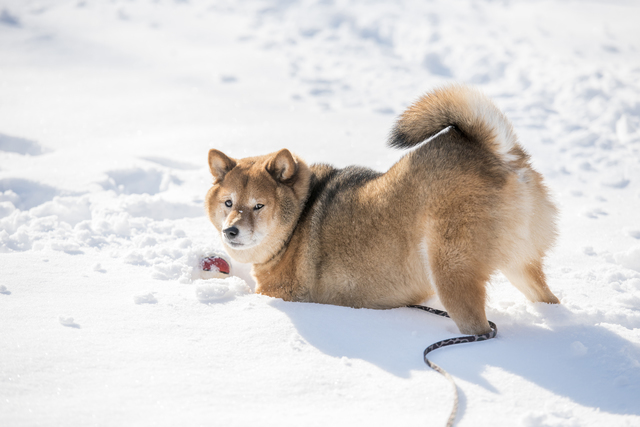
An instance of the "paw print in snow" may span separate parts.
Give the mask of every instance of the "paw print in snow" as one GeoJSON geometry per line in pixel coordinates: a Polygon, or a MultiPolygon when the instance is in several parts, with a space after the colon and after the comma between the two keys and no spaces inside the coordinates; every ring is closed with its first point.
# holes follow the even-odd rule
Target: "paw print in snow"
{"type": "Polygon", "coordinates": [[[59,319],[60,324],[67,327],[78,328],[79,330],[80,326],[80,325],[74,322],[74,318],[71,317],[59,316],[58,321],[59,319]]]}

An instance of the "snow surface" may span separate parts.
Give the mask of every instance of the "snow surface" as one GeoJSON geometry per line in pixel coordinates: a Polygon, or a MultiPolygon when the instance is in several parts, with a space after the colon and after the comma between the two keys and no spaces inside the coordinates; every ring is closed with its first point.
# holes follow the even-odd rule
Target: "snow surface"
{"type": "Polygon", "coordinates": [[[403,154],[384,145],[396,116],[423,92],[451,80],[478,85],[507,114],[561,207],[560,239],[546,266],[551,288],[562,300],[560,307],[530,303],[500,275],[493,277],[487,316],[499,325],[498,339],[439,350],[431,358],[455,376],[461,395],[459,426],[640,426],[640,13],[637,1],[499,1],[197,0],[0,0],[0,426],[238,425],[444,425],[453,398],[446,380],[423,365],[422,350],[434,341],[457,335],[453,322],[407,308],[379,311],[285,302],[254,294],[247,266],[234,264],[232,279],[203,278],[198,267],[200,257],[223,248],[202,210],[203,197],[211,181],[206,163],[208,148],[216,147],[235,157],[260,154],[288,147],[311,162],[329,162],[341,167],[355,163],[384,171],[403,154]]]}

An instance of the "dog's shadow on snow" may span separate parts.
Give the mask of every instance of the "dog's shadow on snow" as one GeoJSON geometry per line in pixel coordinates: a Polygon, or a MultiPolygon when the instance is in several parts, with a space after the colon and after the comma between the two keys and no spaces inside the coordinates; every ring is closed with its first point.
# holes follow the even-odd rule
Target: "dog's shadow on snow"
{"type": "MultiPolygon", "coordinates": [[[[640,390],[640,347],[603,327],[579,325],[573,314],[563,306],[554,306],[555,314],[549,328],[534,325],[499,328],[498,339],[443,348],[430,354],[429,358],[455,377],[477,384],[494,393],[509,393],[506,389],[499,391],[492,383],[489,369],[495,368],[513,373],[560,396],[564,396],[581,405],[612,413],[640,415],[640,407],[637,403],[640,390]]],[[[452,320],[409,308],[382,310],[355,309],[315,304],[290,303],[274,299],[269,303],[289,316],[303,339],[326,355],[359,359],[369,362],[398,377],[409,378],[412,371],[428,369],[421,358],[424,348],[437,341],[460,335],[452,320]]],[[[461,404],[464,412],[465,398],[463,394],[461,404]]]]}

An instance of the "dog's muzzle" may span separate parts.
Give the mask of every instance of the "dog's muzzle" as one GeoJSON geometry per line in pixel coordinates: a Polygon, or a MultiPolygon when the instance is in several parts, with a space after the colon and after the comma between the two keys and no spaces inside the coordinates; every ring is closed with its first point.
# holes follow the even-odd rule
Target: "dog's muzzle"
{"type": "Polygon", "coordinates": [[[232,226],[223,230],[224,237],[229,241],[231,241],[235,240],[238,235],[239,235],[240,231],[237,227],[233,226],[232,226]]]}

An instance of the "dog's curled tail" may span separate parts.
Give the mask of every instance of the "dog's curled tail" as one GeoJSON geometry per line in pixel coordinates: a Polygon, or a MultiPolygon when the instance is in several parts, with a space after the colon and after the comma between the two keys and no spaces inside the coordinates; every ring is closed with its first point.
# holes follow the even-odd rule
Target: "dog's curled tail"
{"type": "Polygon", "coordinates": [[[388,144],[393,147],[400,148],[409,148],[417,145],[452,125],[468,138],[496,154],[506,162],[515,160],[523,154],[517,142],[517,138],[510,122],[491,100],[478,90],[462,85],[450,85],[433,91],[423,96],[401,115],[392,131],[388,144]]]}

